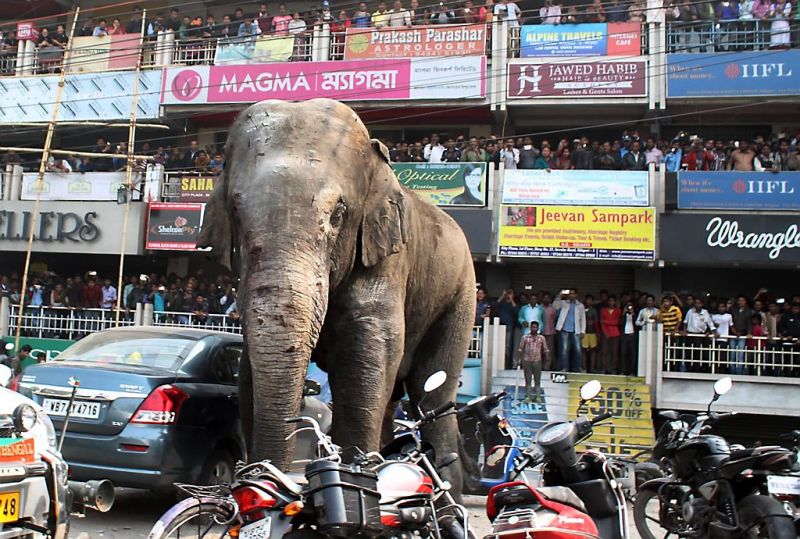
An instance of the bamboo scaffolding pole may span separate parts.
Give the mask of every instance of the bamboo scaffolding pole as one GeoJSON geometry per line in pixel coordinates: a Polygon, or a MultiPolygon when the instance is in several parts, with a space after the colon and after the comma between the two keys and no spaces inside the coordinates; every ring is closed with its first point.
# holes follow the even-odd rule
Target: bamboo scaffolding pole
{"type": "MultiPolygon", "coordinates": [[[[114,122],[112,123],[100,121],[73,121],[71,122],[63,121],[58,123],[62,126],[85,126],[116,127],[129,127],[129,123],[124,123],[114,122]]],[[[4,124],[4,126],[38,127],[47,125],[46,123],[40,122],[20,122],[16,123],[4,124]]],[[[161,124],[137,123],[138,128],[152,128],[168,130],[171,128],[167,125],[161,124]]]]}
{"type": "MultiPolygon", "coordinates": [[[[120,326],[121,304],[124,299],[122,286],[124,269],[126,244],[133,185],[132,179],[134,162],[134,150],[136,130],[136,112],[138,107],[139,91],[139,85],[142,63],[142,53],[137,58],[137,63],[134,78],[133,91],[131,103],[128,144],[128,157],[126,165],[126,179],[125,184],[128,194],[125,205],[120,245],[120,253],[115,322],[116,327],[120,326]]],[[[143,47],[146,31],[145,23],[147,10],[142,11],[142,20],[139,44],[139,50],[143,52],[143,47]]]]}
{"type": "Polygon", "coordinates": [[[41,194],[47,163],[51,153],[50,148],[57,121],[61,101],[65,84],[67,60],[72,47],[74,34],[80,11],[80,7],[76,7],[68,39],[68,43],[65,53],[62,55],[59,80],[55,101],[48,126],[38,175],[36,198],[31,216],[31,221],[29,233],[22,281],[15,336],[15,351],[18,352],[21,333],[25,300],[27,292],[27,283],[33,242],[38,219],[41,194]]]}
{"type": "MultiPolygon", "coordinates": [[[[73,155],[81,157],[110,158],[132,158],[136,160],[152,160],[154,156],[124,154],[113,153],[115,154],[92,152],[85,152],[50,149],[47,153],[57,155],[73,155]]],[[[37,153],[45,151],[41,148],[17,147],[0,146],[0,151],[13,151],[23,153],[37,153]]]]}

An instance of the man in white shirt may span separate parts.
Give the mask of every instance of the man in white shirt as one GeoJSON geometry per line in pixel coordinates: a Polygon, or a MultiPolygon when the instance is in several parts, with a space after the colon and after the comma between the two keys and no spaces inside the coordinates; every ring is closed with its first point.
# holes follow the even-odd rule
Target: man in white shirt
{"type": "Polygon", "coordinates": [[[431,142],[424,147],[423,152],[423,156],[425,160],[431,163],[441,163],[445,148],[444,146],[440,144],[440,138],[438,134],[435,133],[431,135],[431,142]]]}
{"type": "Polygon", "coordinates": [[[648,294],[646,297],[646,306],[640,310],[636,319],[636,325],[642,330],[649,330],[653,329],[656,322],[656,317],[658,313],[658,310],[655,306],[655,296],[648,294]]]}
{"type": "Polygon", "coordinates": [[[552,0],[545,0],[544,5],[540,10],[541,24],[559,24],[561,21],[561,6],[557,4],[553,4],[552,0]]]}
{"type": "Polygon", "coordinates": [[[513,139],[508,139],[500,153],[500,160],[503,162],[506,169],[517,169],[520,158],[520,154],[519,149],[515,148],[513,139]]]}
{"type": "Polygon", "coordinates": [[[508,26],[514,28],[519,27],[519,18],[521,14],[521,11],[517,4],[511,1],[501,0],[494,6],[494,13],[499,21],[504,19],[508,21],[508,26]]]}
{"type": "Polygon", "coordinates": [[[401,0],[396,0],[394,3],[394,7],[389,13],[389,27],[404,27],[411,26],[411,13],[407,10],[403,8],[401,0]]]}
{"type": "MultiPolygon", "coordinates": [[[[705,362],[706,354],[702,349],[708,346],[708,341],[707,336],[715,331],[716,328],[712,319],[707,310],[703,308],[703,301],[699,298],[695,298],[693,308],[687,312],[684,321],[684,330],[689,334],[686,338],[686,345],[691,348],[690,354],[690,370],[695,372],[699,371],[705,362]]],[[[685,372],[685,365],[681,362],[680,371],[685,372]]]]}

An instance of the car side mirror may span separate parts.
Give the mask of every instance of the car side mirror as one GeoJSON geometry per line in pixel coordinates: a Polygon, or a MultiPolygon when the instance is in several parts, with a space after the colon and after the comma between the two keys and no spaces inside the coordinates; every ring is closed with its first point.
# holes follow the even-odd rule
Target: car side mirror
{"type": "Polygon", "coordinates": [[[306,379],[304,385],[303,396],[317,396],[321,394],[321,387],[320,383],[314,380],[306,379]]]}

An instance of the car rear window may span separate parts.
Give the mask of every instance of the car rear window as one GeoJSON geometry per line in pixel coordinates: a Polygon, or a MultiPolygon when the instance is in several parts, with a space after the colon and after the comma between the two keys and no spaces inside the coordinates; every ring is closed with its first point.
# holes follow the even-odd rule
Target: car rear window
{"type": "Polygon", "coordinates": [[[143,333],[102,332],[89,335],[57,356],[58,361],[72,360],[107,364],[152,367],[174,370],[190,355],[194,355],[204,348],[203,341],[161,334],[143,333]]]}

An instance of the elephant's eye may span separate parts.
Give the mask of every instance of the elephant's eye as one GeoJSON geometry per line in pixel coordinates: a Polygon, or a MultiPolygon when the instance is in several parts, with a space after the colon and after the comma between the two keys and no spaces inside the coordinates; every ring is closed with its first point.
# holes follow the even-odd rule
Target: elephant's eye
{"type": "Polygon", "coordinates": [[[347,208],[344,202],[340,200],[337,203],[332,213],[330,218],[330,222],[332,227],[336,228],[340,225],[347,208]]]}

